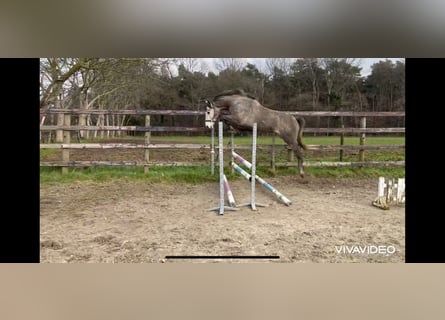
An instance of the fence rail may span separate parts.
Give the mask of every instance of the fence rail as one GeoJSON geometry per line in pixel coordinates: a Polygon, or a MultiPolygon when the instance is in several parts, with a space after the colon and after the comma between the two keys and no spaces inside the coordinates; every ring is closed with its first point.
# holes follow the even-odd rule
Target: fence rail
{"type": "MultiPolygon", "coordinates": [[[[370,167],[393,166],[405,166],[405,161],[388,161],[382,162],[382,161],[350,162],[329,162],[315,161],[313,162],[306,162],[304,166],[311,167],[370,167]]],[[[279,165],[291,167],[292,166],[297,166],[297,164],[288,162],[283,164],[276,164],[279,165]]]]}
{"type": "Polygon", "coordinates": [[[61,162],[40,162],[40,166],[43,167],[86,167],[109,166],[146,166],[161,167],[166,166],[170,167],[175,166],[201,166],[203,165],[189,162],[163,162],[165,163],[134,161],[63,161],[61,162]]]}
{"type": "MultiPolygon", "coordinates": [[[[201,150],[206,149],[211,149],[210,145],[204,144],[188,144],[184,143],[180,144],[163,144],[159,143],[153,144],[139,144],[129,143],[125,144],[105,143],[93,143],[89,144],[79,143],[74,144],[40,144],[40,149],[197,149],[201,150]]],[[[405,149],[405,145],[307,145],[308,150],[328,151],[347,150],[359,150],[363,149],[368,150],[378,150],[405,149]]],[[[257,145],[257,149],[264,150],[268,150],[272,147],[279,149],[287,150],[286,145],[275,145],[263,144],[261,145],[257,145]]],[[[252,146],[246,145],[235,145],[234,149],[246,149],[250,150],[252,146]]],[[[214,147],[218,150],[218,145],[214,147]]],[[[224,149],[229,149],[229,147],[224,147],[224,149]]]]}
{"type": "Polygon", "coordinates": [[[48,109],[44,110],[40,110],[40,115],[55,114],[71,114],[69,115],[82,114],[103,115],[107,114],[112,115],[162,115],[173,116],[177,115],[192,116],[192,115],[196,116],[205,115],[205,111],[185,110],[148,110],[144,109],[126,110],[109,110],[105,109],[99,110],[68,109],[48,109]]]}
{"type": "MultiPolygon", "coordinates": [[[[154,126],[150,125],[150,115],[183,116],[204,116],[206,111],[184,110],[109,110],[49,109],[39,111],[42,116],[40,130],[42,132],[55,131],[59,133],[59,137],[63,135],[63,143],[40,144],[40,149],[62,149],[62,161],[56,162],[40,162],[40,167],[62,167],[62,172],[66,172],[68,167],[113,166],[144,166],[144,172],[148,172],[148,168],[152,166],[196,166],[201,165],[187,162],[171,162],[157,163],[150,160],[150,150],[161,149],[167,150],[179,149],[211,150],[210,144],[170,143],[151,143],[150,138],[151,132],[211,132],[206,127],[154,126]],[[70,161],[70,150],[78,150],[81,149],[144,149],[144,161],[70,161]],[[145,132],[145,143],[138,144],[134,143],[71,143],[71,135],[73,131],[83,132],[94,131],[124,131],[145,132]],[[83,116],[87,115],[126,115],[145,116],[145,126],[107,125],[94,126],[78,125],[71,125],[71,119],[73,115],[83,116]],[[58,121],[58,125],[44,125],[45,117],[51,114],[57,114],[60,119],[61,115],[64,121],[58,121]]],[[[370,133],[376,134],[385,133],[405,133],[405,128],[400,127],[394,128],[366,128],[366,117],[404,117],[406,112],[334,112],[288,111],[291,115],[310,117],[360,117],[360,128],[305,128],[304,133],[334,133],[342,135],[350,134],[359,136],[360,145],[344,145],[341,138],[341,145],[308,145],[308,150],[329,151],[340,151],[340,160],[344,150],[359,150],[359,158],[357,162],[337,162],[305,161],[307,166],[387,166],[392,165],[399,166],[404,165],[404,161],[394,161],[370,162],[364,161],[364,150],[388,150],[405,149],[405,145],[365,145],[365,134],[370,133]]],[[[272,158],[271,163],[274,169],[275,165],[292,166],[293,155],[289,152],[289,161],[285,163],[275,163],[275,151],[287,149],[286,145],[276,145],[273,141],[273,145],[257,145],[258,149],[271,151],[272,158]]],[[[235,149],[251,149],[250,145],[236,145],[235,149]]]]}
{"type": "MultiPolygon", "coordinates": [[[[41,126],[40,131],[47,131],[61,130],[68,131],[78,131],[82,130],[89,131],[124,131],[147,132],[207,132],[209,129],[201,127],[155,126],[66,126],[49,125],[45,126],[41,126]]],[[[304,133],[341,133],[345,134],[366,133],[405,133],[405,128],[305,128],[304,133]]]]}
{"type": "Polygon", "coordinates": [[[62,125],[64,126],[51,125],[46,126],[41,126],[40,129],[42,131],[52,131],[56,130],[73,131],[124,131],[147,132],[205,132],[210,130],[203,127],[190,127],[168,126],[77,126],[79,125],[71,126],[62,125]]]}
{"type": "MultiPolygon", "coordinates": [[[[54,114],[94,114],[135,115],[168,115],[172,116],[177,115],[193,116],[205,115],[205,111],[197,110],[147,110],[143,109],[127,110],[110,110],[106,109],[100,110],[65,109],[43,109],[39,111],[41,115],[54,114]]],[[[333,116],[356,117],[405,117],[405,111],[387,112],[371,112],[349,111],[284,111],[287,113],[298,116],[312,116],[316,117],[333,116]]]]}

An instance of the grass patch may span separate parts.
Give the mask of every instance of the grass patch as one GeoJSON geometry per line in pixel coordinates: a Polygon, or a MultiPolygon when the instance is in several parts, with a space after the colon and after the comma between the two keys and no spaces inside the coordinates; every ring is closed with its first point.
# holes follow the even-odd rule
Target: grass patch
{"type": "Polygon", "coordinates": [[[60,153],[60,150],[58,149],[40,149],[40,155],[41,159],[43,157],[47,157],[54,154],[60,153]]]}
{"type": "MultiPolygon", "coordinates": [[[[210,144],[210,136],[152,136],[150,140],[154,143],[163,143],[172,142],[185,143],[210,144]]],[[[303,140],[305,144],[324,145],[340,145],[340,136],[304,136],[303,140]]],[[[366,138],[366,145],[401,145],[405,144],[405,137],[376,137],[370,136],[366,138]]],[[[235,136],[235,143],[241,145],[248,145],[252,143],[252,136],[235,136]]],[[[352,136],[344,137],[344,145],[359,145],[359,137],[352,136]]],[[[272,136],[257,136],[257,144],[272,144],[272,136]]],[[[284,141],[276,135],[275,140],[275,144],[280,145],[285,145],[284,141]]],[[[224,142],[225,146],[230,140],[230,138],[227,134],[224,138],[224,142]]],[[[215,143],[217,143],[217,135],[215,138],[215,143]]],[[[143,142],[143,138],[141,138],[141,142],[143,142]]],[[[138,136],[133,138],[139,138],[138,136]]]]}
{"type": "MultiPolygon", "coordinates": [[[[61,174],[61,168],[40,168],[40,184],[67,183],[79,181],[107,181],[119,179],[130,180],[139,180],[153,182],[176,183],[181,182],[186,183],[197,184],[209,182],[218,182],[219,176],[218,166],[215,169],[215,175],[210,175],[210,168],[207,166],[199,166],[195,167],[154,167],[150,169],[149,173],[144,174],[142,167],[108,167],[86,168],[74,168],[65,174],[61,174]]],[[[307,177],[334,178],[372,178],[382,176],[390,178],[405,177],[405,167],[346,167],[328,168],[306,167],[305,172],[307,177]]],[[[286,168],[280,167],[274,172],[268,167],[261,166],[257,168],[257,174],[263,178],[298,175],[296,168],[286,168]]],[[[225,171],[229,180],[246,179],[236,173],[231,174],[230,169],[226,166],[225,171]]]]}
{"type": "MultiPolygon", "coordinates": [[[[399,178],[405,176],[405,167],[305,167],[305,177],[328,178],[373,178],[381,176],[392,178],[399,178]]],[[[268,167],[257,167],[257,175],[264,177],[262,178],[298,175],[298,172],[296,168],[277,167],[275,173],[268,167]]]]}
{"type": "MultiPolygon", "coordinates": [[[[365,142],[366,145],[405,145],[405,137],[385,137],[367,136],[365,142]]],[[[324,136],[326,137],[318,136],[316,137],[310,136],[304,138],[304,143],[308,144],[323,145],[340,145],[340,136],[324,136]]],[[[359,137],[353,136],[345,136],[344,139],[344,145],[359,145],[359,137]]]]}
{"type": "Polygon", "coordinates": [[[68,173],[62,174],[60,168],[50,168],[44,167],[40,168],[40,183],[44,184],[59,183],[68,183],[78,181],[105,181],[117,179],[138,180],[144,180],[152,182],[175,182],[198,183],[213,181],[217,181],[217,176],[210,176],[210,168],[205,166],[191,167],[151,167],[149,173],[145,174],[142,167],[121,167],[99,167],[77,168],[70,169],[68,173]]]}
{"type": "MultiPolygon", "coordinates": [[[[152,132],[151,141],[153,143],[172,143],[170,142],[185,143],[208,144],[210,143],[210,135],[206,136],[157,136],[152,132]]],[[[405,137],[401,136],[396,137],[368,136],[366,138],[366,145],[401,145],[405,144],[405,137]]],[[[340,136],[304,136],[303,139],[304,143],[308,144],[323,145],[340,145],[340,136]]],[[[123,142],[128,141],[136,141],[140,143],[144,143],[144,137],[140,136],[126,136],[124,137],[108,138],[82,139],[80,143],[88,143],[114,140],[123,142]]],[[[241,145],[248,145],[252,143],[252,137],[248,135],[246,136],[235,136],[235,143],[241,145]]],[[[344,139],[344,145],[359,145],[359,136],[346,136],[344,139]]],[[[258,136],[257,141],[258,144],[272,144],[272,136],[258,136]]],[[[285,143],[280,137],[276,136],[274,142],[278,145],[284,145],[285,143]]],[[[224,137],[224,144],[227,144],[230,140],[230,136],[226,133],[224,137]]],[[[217,134],[215,137],[215,143],[217,143],[217,134]]]]}

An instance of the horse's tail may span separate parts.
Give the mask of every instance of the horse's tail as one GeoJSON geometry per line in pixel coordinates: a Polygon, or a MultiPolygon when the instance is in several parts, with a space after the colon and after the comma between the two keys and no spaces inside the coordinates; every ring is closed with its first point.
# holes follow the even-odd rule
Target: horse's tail
{"type": "Polygon", "coordinates": [[[299,128],[297,137],[297,141],[300,146],[301,147],[305,150],[307,150],[307,146],[303,143],[302,138],[302,134],[305,126],[305,122],[304,118],[300,117],[296,117],[296,119],[299,125],[299,128]]]}

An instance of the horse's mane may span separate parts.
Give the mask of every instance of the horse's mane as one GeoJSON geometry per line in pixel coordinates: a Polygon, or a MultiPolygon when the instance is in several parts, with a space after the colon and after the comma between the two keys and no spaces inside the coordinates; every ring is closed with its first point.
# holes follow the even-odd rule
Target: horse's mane
{"type": "Polygon", "coordinates": [[[226,90],[219,94],[214,97],[214,101],[224,96],[240,95],[243,96],[247,97],[254,100],[258,100],[253,96],[247,93],[242,89],[234,89],[232,90],[226,90]]]}

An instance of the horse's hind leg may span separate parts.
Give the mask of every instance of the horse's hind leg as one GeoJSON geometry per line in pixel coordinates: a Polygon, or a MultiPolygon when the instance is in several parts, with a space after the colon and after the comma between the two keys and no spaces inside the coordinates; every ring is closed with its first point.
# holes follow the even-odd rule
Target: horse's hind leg
{"type": "Polygon", "coordinates": [[[293,147],[295,148],[293,149],[297,158],[299,171],[301,177],[304,178],[303,160],[303,156],[301,148],[298,145],[297,147],[293,147]]]}

